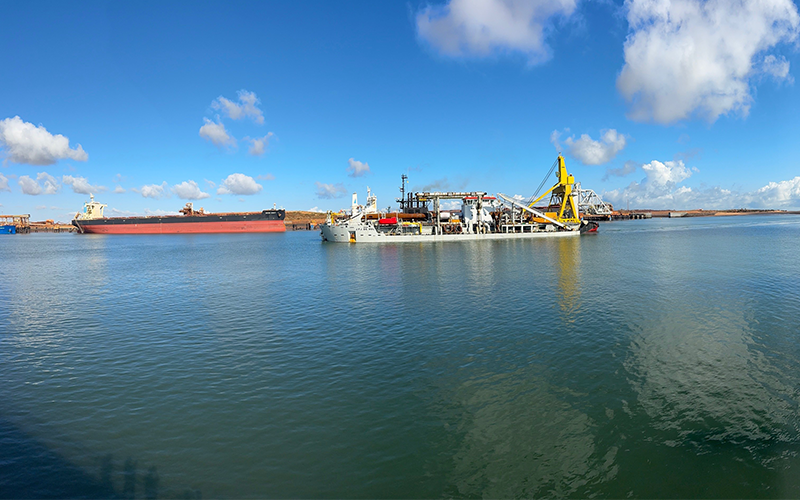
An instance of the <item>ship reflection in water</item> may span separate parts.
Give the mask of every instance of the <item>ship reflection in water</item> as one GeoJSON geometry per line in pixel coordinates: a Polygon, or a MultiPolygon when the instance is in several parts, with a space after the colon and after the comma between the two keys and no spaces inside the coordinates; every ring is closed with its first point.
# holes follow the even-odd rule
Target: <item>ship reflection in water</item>
{"type": "Polygon", "coordinates": [[[798,347],[800,223],[793,219],[765,216],[758,219],[664,219],[606,224],[597,237],[366,245],[322,244],[314,232],[290,232],[278,238],[254,234],[115,237],[45,234],[0,240],[0,492],[11,497],[415,497],[800,497],[797,450],[800,445],[800,351],[798,347]]]}

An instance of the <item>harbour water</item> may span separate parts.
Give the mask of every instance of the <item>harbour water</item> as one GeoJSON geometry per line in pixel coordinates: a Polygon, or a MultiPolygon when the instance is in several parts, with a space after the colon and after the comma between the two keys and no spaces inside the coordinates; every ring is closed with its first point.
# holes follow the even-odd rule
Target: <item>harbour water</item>
{"type": "Polygon", "coordinates": [[[42,234],[0,237],[0,497],[240,498],[244,497],[413,498],[454,497],[657,497],[750,498],[800,497],[800,218],[793,216],[749,216],[616,222],[602,225],[598,235],[558,239],[387,245],[322,244],[316,231],[261,235],[121,236],[42,234]]]}

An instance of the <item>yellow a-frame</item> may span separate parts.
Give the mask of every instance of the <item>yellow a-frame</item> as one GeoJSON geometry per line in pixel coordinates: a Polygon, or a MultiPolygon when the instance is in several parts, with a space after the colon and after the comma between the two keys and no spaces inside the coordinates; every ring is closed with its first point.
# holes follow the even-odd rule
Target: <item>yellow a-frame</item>
{"type": "MultiPolygon", "coordinates": [[[[575,204],[572,194],[573,185],[575,181],[573,176],[568,174],[563,156],[559,154],[557,161],[558,165],[557,175],[558,179],[558,183],[544,193],[538,198],[528,205],[531,209],[536,203],[543,199],[546,195],[552,194],[547,208],[558,207],[558,212],[544,212],[547,216],[563,223],[580,223],[579,213],[575,204]]],[[[547,222],[543,219],[539,220],[535,217],[533,220],[539,222],[547,222]]]]}

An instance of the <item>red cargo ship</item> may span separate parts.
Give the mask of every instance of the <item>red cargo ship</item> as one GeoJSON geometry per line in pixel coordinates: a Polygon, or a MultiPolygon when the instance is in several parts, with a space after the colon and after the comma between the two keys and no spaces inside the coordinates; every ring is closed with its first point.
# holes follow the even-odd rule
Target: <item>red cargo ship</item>
{"type": "Polygon", "coordinates": [[[190,202],[180,211],[182,215],[168,216],[124,217],[104,217],[103,210],[106,205],[95,202],[92,195],[90,203],[85,203],[84,213],[78,213],[72,223],[82,233],[119,234],[175,234],[198,233],[243,233],[266,232],[285,232],[285,210],[281,209],[264,210],[260,212],[222,213],[205,213],[202,208],[196,212],[190,202]]]}

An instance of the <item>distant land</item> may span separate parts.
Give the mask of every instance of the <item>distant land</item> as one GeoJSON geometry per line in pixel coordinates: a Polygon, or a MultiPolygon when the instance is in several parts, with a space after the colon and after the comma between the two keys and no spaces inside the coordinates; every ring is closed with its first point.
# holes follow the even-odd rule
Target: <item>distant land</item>
{"type": "MultiPolygon", "coordinates": [[[[643,218],[634,215],[650,214],[651,218],[700,217],[750,215],[799,215],[800,211],[793,211],[769,209],[752,209],[741,208],[737,209],[713,210],[696,209],[692,210],[681,210],[677,209],[665,210],[642,209],[614,210],[611,217],[587,216],[587,219],[610,222],[609,221],[633,218],[643,218]]],[[[313,229],[327,219],[327,212],[302,211],[291,211],[287,210],[285,220],[286,228],[292,230],[313,229]]],[[[30,226],[30,232],[72,232],[77,229],[69,222],[47,220],[24,222],[25,226],[30,226]]],[[[11,218],[15,216],[0,213],[0,226],[5,218],[7,224],[16,224],[11,218]]]]}

